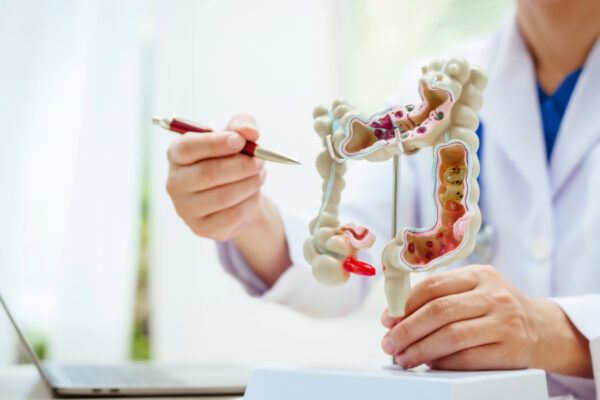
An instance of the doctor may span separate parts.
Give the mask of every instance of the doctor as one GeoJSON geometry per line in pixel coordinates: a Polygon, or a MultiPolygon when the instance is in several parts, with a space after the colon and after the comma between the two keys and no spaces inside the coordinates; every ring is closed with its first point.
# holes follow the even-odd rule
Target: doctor
{"type": "MultiPolygon", "coordinates": [[[[412,367],[424,363],[436,368],[465,370],[535,368],[546,369],[551,394],[573,394],[582,399],[595,397],[589,341],[600,337],[600,6],[598,0],[519,0],[496,34],[454,50],[450,55],[460,55],[485,68],[490,78],[481,115],[482,141],[481,207],[484,220],[497,231],[491,265],[471,265],[430,276],[412,290],[404,319],[392,319],[384,312],[381,320],[389,330],[382,340],[382,348],[403,366],[412,367]]],[[[224,131],[201,135],[187,134],[175,141],[169,150],[170,172],[166,186],[178,213],[196,234],[217,240],[223,266],[243,283],[250,294],[290,306],[314,316],[342,315],[358,307],[373,281],[354,276],[344,287],[332,289],[317,284],[302,256],[302,244],[307,235],[308,220],[313,217],[274,203],[259,191],[265,177],[263,161],[238,154],[245,140],[256,140],[259,134],[252,116],[237,114],[224,131]]],[[[351,211],[341,221],[356,221],[372,228],[380,238],[389,237],[390,183],[387,164],[366,162],[373,191],[366,194],[348,185],[342,202],[351,211]],[[360,194],[369,208],[352,201],[360,194]]],[[[430,186],[431,156],[422,151],[403,166],[402,225],[423,226],[431,221],[430,186]]],[[[410,71],[394,104],[411,101],[419,73],[410,71]]],[[[378,261],[381,247],[374,248],[371,259],[378,261]]]]}

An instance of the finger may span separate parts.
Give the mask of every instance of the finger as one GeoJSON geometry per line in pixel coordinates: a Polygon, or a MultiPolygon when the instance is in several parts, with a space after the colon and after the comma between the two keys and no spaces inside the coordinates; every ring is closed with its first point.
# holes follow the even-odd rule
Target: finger
{"type": "Polygon", "coordinates": [[[241,135],[235,132],[209,132],[203,133],[189,132],[178,137],[170,146],[167,153],[167,158],[171,163],[179,165],[189,165],[204,159],[215,158],[221,157],[238,153],[243,149],[246,141],[241,135]]]}
{"type": "Polygon", "coordinates": [[[501,343],[494,343],[465,349],[450,355],[431,361],[431,368],[446,370],[457,370],[461,371],[470,370],[495,370],[518,369],[525,368],[527,365],[512,362],[510,357],[507,357],[507,349],[501,343]]]}
{"type": "Polygon", "coordinates": [[[398,317],[394,318],[389,316],[388,309],[385,309],[381,317],[381,322],[383,326],[389,329],[393,328],[403,317],[398,317]]]}
{"type": "Polygon", "coordinates": [[[247,156],[242,154],[235,155],[216,159],[210,159],[190,165],[172,169],[167,182],[167,190],[171,195],[181,193],[189,193],[198,192],[244,179],[254,175],[260,172],[264,165],[264,160],[247,156]]]}
{"type": "Polygon", "coordinates": [[[246,140],[253,141],[257,141],[259,137],[259,133],[257,127],[257,125],[254,119],[250,114],[246,113],[238,113],[233,116],[230,120],[227,126],[226,130],[236,132],[242,135],[246,140]]]}
{"type": "Polygon", "coordinates": [[[437,298],[468,291],[476,287],[478,282],[475,274],[468,268],[460,268],[460,269],[444,272],[430,276],[418,284],[412,289],[406,305],[406,316],[411,314],[424,305],[437,298]]]}
{"type": "Polygon", "coordinates": [[[192,194],[188,200],[186,205],[187,213],[196,218],[200,218],[231,207],[243,201],[258,192],[264,182],[266,173],[266,169],[263,168],[259,173],[245,179],[220,186],[204,191],[192,194]]]}
{"type": "Polygon", "coordinates": [[[201,236],[210,237],[219,241],[228,240],[238,232],[244,229],[246,225],[256,216],[253,212],[256,208],[259,200],[259,194],[257,193],[237,204],[233,206],[202,218],[199,222],[194,232],[201,236]]]}
{"type": "Polygon", "coordinates": [[[494,320],[490,317],[484,317],[460,321],[446,325],[438,330],[408,347],[400,354],[396,358],[398,363],[405,368],[412,368],[427,362],[448,356],[462,350],[483,345],[497,342],[499,338],[497,332],[494,328],[494,320]]]}
{"type": "Polygon", "coordinates": [[[487,313],[490,308],[490,303],[485,297],[474,291],[444,297],[435,299],[420,308],[415,312],[396,324],[390,331],[396,353],[400,352],[407,348],[414,343],[422,339],[443,327],[453,322],[480,317],[487,313]]]}

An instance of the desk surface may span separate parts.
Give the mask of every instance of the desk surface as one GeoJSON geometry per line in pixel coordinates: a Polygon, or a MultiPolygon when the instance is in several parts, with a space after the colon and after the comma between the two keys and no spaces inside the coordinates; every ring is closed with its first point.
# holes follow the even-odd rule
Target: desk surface
{"type": "MultiPolygon", "coordinates": [[[[16,400],[23,399],[38,399],[36,400],[53,399],[52,395],[41,380],[35,368],[31,365],[26,365],[22,366],[15,366],[0,368],[0,399],[12,399],[16,400]]],[[[228,397],[224,396],[216,397],[206,397],[192,397],[203,400],[228,400],[237,399],[241,397],[228,397]]],[[[181,400],[183,398],[178,396],[177,400],[181,400]]],[[[158,400],[155,396],[152,400],[158,400]]],[[[111,399],[115,399],[113,396],[111,399]]]]}

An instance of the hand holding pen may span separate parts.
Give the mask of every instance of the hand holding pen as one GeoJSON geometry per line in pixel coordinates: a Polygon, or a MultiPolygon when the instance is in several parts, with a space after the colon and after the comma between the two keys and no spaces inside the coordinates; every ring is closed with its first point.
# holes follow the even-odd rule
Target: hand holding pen
{"type": "Polygon", "coordinates": [[[260,189],[265,179],[264,160],[257,157],[250,157],[246,154],[240,154],[249,143],[255,143],[260,137],[253,118],[247,114],[238,114],[232,118],[224,131],[213,131],[207,128],[204,133],[189,133],[176,137],[167,154],[170,166],[167,187],[177,212],[194,233],[200,236],[223,241],[230,239],[241,233],[260,218],[264,219],[265,209],[261,202],[260,189]]]}
{"type": "MultiPolygon", "coordinates": [[[[204,125],[179,117],[165,118],[156,117],[151,121],[155,124],[165,129],[182,134],[190,132],[203,133],[213,132],[212,129],[204,125]]],[[[259,146],[254,141],[246,140],[245,144],[240,152],[251,157],[257,157],[265,160],[279,163],[299,165],[301,163],[293,158],[276,151],[259,146]]]]}

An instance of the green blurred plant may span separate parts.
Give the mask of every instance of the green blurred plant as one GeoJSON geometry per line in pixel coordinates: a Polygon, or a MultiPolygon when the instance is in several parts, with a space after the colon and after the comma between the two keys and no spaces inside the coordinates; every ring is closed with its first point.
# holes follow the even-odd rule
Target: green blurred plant
{"type": "MultiPolygon", "coordinates": [[[[37,357],[41,360],[45,359],[47,357],[48,341],[48,334],[41,330],[29,328],[23,328],[23,333],[27,340],[27,341],[32,348],[37,357]]],[[[17,358],[17,363],[31,363],[31,362],[24,351],[19,351],[17,358]]]]}
{"type": "Polygon", "coordinates": [[[150,310],[148,280],[150,258],[149,254],[150,248],[150,196],[151,180],[150,176],[151,142],[151,130],[149,121],[151,117],[151,104],[150,100],[153,96],[153,46],[151,41],[146,41],[143,46],[141,54],[142,61],[140,73],[142,82],[140,97],[142,101],[140,119],[142,129],[141,134],[141,177],[139,239],[138,250],[137,281],[135,297],[134,317],[130,351],[132,360],[146,360],[151,358],[151,333],[149,328],[150,310]]]}
{"type": "Polygon", "coordinates": [[[137,274],[137,282],[135,296],[135,304],[131,348],[131,358],[135,360],[146,360],[151,358],[151,347],[149,327],[149,301],[148,284],[149,262],[149,196],[150,179],[148,168],[148,151],[143,151],[144,162],[142,170],[142,182],[140,216],[138,257],[137,274]]]}

